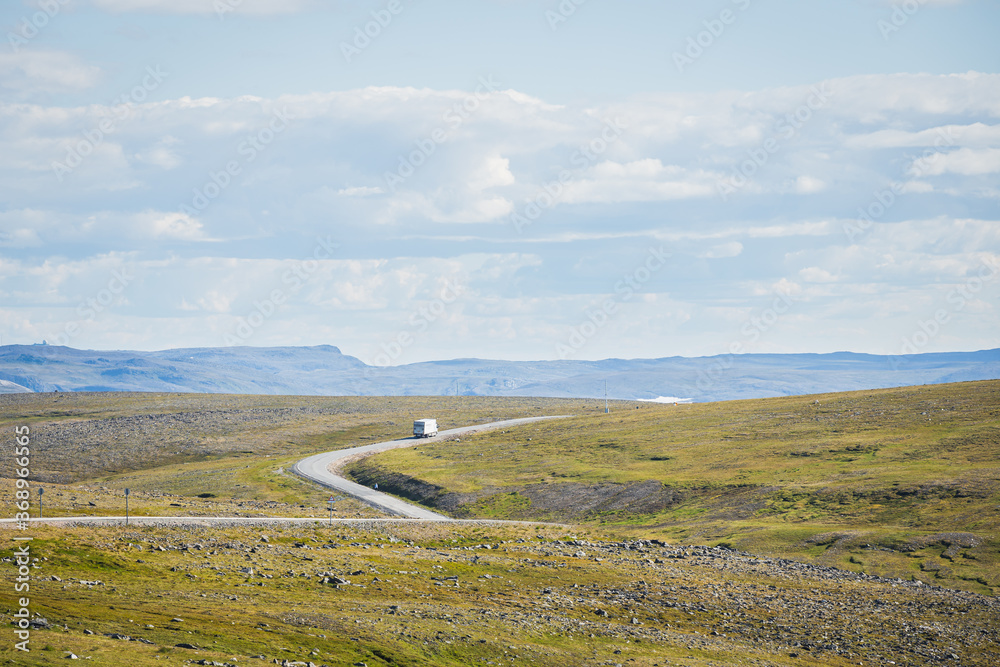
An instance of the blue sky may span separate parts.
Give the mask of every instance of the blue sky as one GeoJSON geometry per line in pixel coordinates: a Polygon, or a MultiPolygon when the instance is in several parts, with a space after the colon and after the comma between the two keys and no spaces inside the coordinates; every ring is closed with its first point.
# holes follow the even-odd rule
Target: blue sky
{"type": "Polygon", "coordinates": [[[519,359],[692,356],[740,352],[863,352],[893,354],[998,347],[1000,282],[1000,49],[994,44],[1000,5],[979,0],[630,2],[534,0],[327,2],[304,0],[43,0],[5,3],[0,12],[0,233],[0,343],[53,342],[94,349],[333,344],[371,364],[468,356],[519,359]]]}

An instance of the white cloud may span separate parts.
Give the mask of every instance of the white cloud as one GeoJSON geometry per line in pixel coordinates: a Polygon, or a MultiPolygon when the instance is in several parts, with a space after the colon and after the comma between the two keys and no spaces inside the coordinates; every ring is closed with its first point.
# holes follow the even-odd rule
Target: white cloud
{"type": "MultiPolygon", "coordinates": [[[[921,5],[932,6],[952,6],[966,3],[968,0],[918,0],[921,5]]],[[[887,4],[894,5],[898,5],[898,0],[882,0],[887,4]]]]}
{"type": "Polygon", "coordinates": [[[234,13],[242,13],[266,15],[275,14],[294,13],[316,6],[315,0],[90,0],[96,8],[115,13],[140,12],[171,14],[208,14],[224,16],[234,13]]]}
{"type": "MultiPolygon", "coordinates": [[[[235,297],[235,294],[227,294],[214,290],[209,290],[197,301],[199,308],[205,311],[219,313],[229,313],[235,297]]],[[[187,310],[186,304],[186,300],[182,300],[182,309],[187,310]]]]}
{"type": "MultiPolygon", "coordinates": [[[[1000,76],[969,74],[949,76],[907,75],[850,77],[826,82],[829,99],[793,137],[780,132],[785,116],[814,94],[812,85],[743,93],[647,95],[601,107],[582,108],[554,105],[511,91],[488,94],[457,128],[446,120],[449,111],[470,97],[468,92],[388,87],[278,97],[184,98],[137,105],[72,173],[66,194],[97,190],[145,189],[184,192],[232,159],[246,160],[238,151],[246,137],[266,127],[276,110],[287,109],[293,130],[277,136],[252,164],[247,162],[220,202],[235,202],[237,191],[251,198],[279,186],[300,195],[298,201],[370,208],[364,215],[386,223],[415,216],[439,222],[491,222],[536,195],[565,168],[574,173],[558,202],[576,204],[714,200],[719,185],[770,138],[779,138],[779,147],[736,193],[743,198],[795,192],[828,194],[839,188],[899,176],[890,156],[866,153],[867,149],[903,149],[933,144],[940,130],[954,134],[957,145],[973,150],[926,158],[927,172],[966,175],[994,173],[996,158],[991,145],[1000,141],[998,126],[974,118],[1000,114],[1000,76]],[[446,136],[406,182],[391,192],[384,177],[439,128],[446,136]],[[626,127],[599,158],[579,166],[580,149],[602,134],[604,119],[621,118],[626,127]],[[973,115],[969,124],[955,125],[940,121],[955,114],[973,115]],[[870,130],[873,123],[907,127],[870,130]],[[330,183],[365,183],[328,188],[330,183]]],[[[51,192],[51,164],[62,160],[114,110],[100,105],[65,108],[0,104],[0,167],[10,167],[12,180],[23,192],[51,192]]],[[[939,194],[963,193],[963,182],[952,182],[939,194]]],[[[969,196],[985,197],[982,185],[970,184],[969,196]]]]}
{"type": "MultiPolygon", "coordinates": [[[[648,352],[677,336],[663,352],[724,350],[758,300],[766,306],[777,293],[795,293],[796,304],[767,345],[780,348],[783,327],[805,340],[814,323],[842,318],[840,331],[865,330],[865,317],[912,317],[923,305],[915,297],[968,273],[984,250],[1000,246],[985,183],[997,167],[1000,79],[986,75],[905,75],[832,80],[830,102],[791,138],[777,134],[777,123],[806,99],[812,86],[746,93],[640,96],[605,106],[555,105],[510,91],[489,95],[460,127],[452,128],[443,115],[469,95],[463,91],[383,87],[292,96],[177,99],[141,104],[58,186],[51,168],[110,112],[110,107],[0,104],[0,167],[8,209],[0,215],[0,246],[67,249],[74,257],[50,257],[47,281],[35,283],[0,273],[0,291],[8,303],[76,304],[74,263],[97,249],[141,249],[149,287],[128,295],[129,306],[113,319],[138,340],[152,319],[175,326],[181,337],[155,344],[215,344],[270,291],[287,287],[281,277],[313,245],[316,234],[332,232],[345,249],[342,259],[319,262],[310,279],[253,338],[250,344],[332,342],[370,357],[406,323],[414,304],[433,294],[443,276],[461,275],[470,286],[470,300],[449,314],[448,326],[470,338],[428,337],[413,356],[452,356],[459,343],[465,355],[495,344],[497,355],[545,357],[590,303],[599,303],[635,261],[635,249],[664,244],[676,259],[614,326],[614,338],[648,352]],[[553,208],[519,236],[505,218],[566,169],[572,176],[553,208]],[[844,235],[844,217],[872,200],[873,188],[905,181],[893,207],[853,242],[844,235]],[[774,135],[781,145],[728,202],[717,196],[717,185],[774,135]],[[389,187],[384,177],[439,127],[447,136],[398,188],[389,187]],[[178,210],[233,159],[241,169],[206,209],[185,216],[178,210]],[[239,146],[285,107],[294,121],[249,161],[239,146]],[[581,161],[581,149],[601,135],[604,120],[621,117],[627,127],[598,157],[581,161]],[[192,255],[225,247],[248,256],[192,259],[192,255]],[[603,258],[588,274],[572,270],[580,256],[603,258]],[[724,299],[735,305],[723,316],[704,305],[724,299]],[[941,127],[955,136],[954,144],[935,146],[941,127]],[[984,220],[954,220],[954,210],[968,210],[984,220]],[[659,342],[642,340],[641,328],[662,332],[659,342]],[[912,160],[928,146],[935,151],[917,166],[912,160]],[[351,257],[353,247],[385,258],[351,257]],[[925,210],[925,221],[895,221],[925,210]],[[493,253],[529,247],[536,255],[493,253]],[[208,242],[236,238],[244,242],[227,246],[208,242]],[[891,308],[910,301],[908,315],[891,308]],[[738,278],[720,269],[739,266],[738,278]],[[665,289],[686,299],[670,301],[665,289]]],[[[610,343],[594,342],[586,357],[619,354],[610,343]]],[[[869,349],[853,337],[840,346],[869,349]]],[[[93,329],[115,340],[111,327],[93,329]]]]}
{"type": "Polygon", "coordinates": [[[902,184],[900,189],[902,193],[911,194],[924,194],[934,192],[935,188],[931,183],[925,181],[913,180],[902,184]]]}
{"type": "Polygon", "coordinates": [[[196,241],[205,239],[202,227],[202,223],[192,218],[188,214],[177,212],[144,211],[132,217],[137,228],[144,229],[155,238],[196,241]]]}
{"type": "Polygon", "coordinates": [[[6,88],[21,94],[76,92],[88,89],[97,84],[101,74],[100,68],[85,64],[77,55],[66,52],[23,49],[15,53],[0,53],[0,88],[6,88]]]}
{"type": "Polygon", "coordinates": [[[911,174],[921,176],[929,175],[934,176],[949,173],[971,176],[990,174],[1000,172],[1000,148],[978,149],[963,148],[948,152],[937,152],[929,156],[920,158],[914,161],[910,169],[911,174]]]}
{"type": "Polygon", "coordinates": [[[820,267],[807,267],[799,271],[799,275],[804,281],[812,283],[832,283],[837,282],[837,277],[827,270],[820,267]]]}
{"type": "Polygon", "coordinates": [[[806,221],[788,224],[761,226],[753,226],[745,230],[746,235],[753,238],[779,238],[789,236],[825,236],[834,231],[839,232],[839,227],[831,221],[823,221],[813,222],[806,221]]]}
{"type": "Polygon", "coordinates": [[[136,212],[101,211],[92,213],[84,218],[70,214],[48,210],[25,209],[0,213],[0,228],[13,239],[32,240],[32,243],[95,243],[99,245],[118,244],[124,239],[132,241],[159,241],[170,240],[194,242],[211,240],[205,234],[202,222],[178,211],[164,211],[148,209],[136,212]]]}
{"type": "Polygon", "coordinates": [[[699,258],[714,259],[730,258],[738,256],[743,252],[744,248],[743,244],[739,242],[731,242],[714,246],[708,250],[697,255],[699,258]]]}
{"type": "Polygon", "coordinates": [[[134,157],[137,161],[153,165],[168,170],[173,169],[181,165],[183,161],[173,147],[181,142],[177,138],[167,135],[146,150],[135,154],[134,157]]]}
{"type": "Polygon", "coordinates": [[[692,171],[676,165],[665,165],[658,159],[649,158],[624,164],[608,161],[597,164],[586,172],[583,177],[569,183],[559,200],[568,203],[606,203],[640,201],[662,201],[714,195],[719,176],[702,170],[692,171]]]}
{"type": "Polygon", "coordinates": [[[336,192],[337,196],[348,197],[367,197],[385,193],[382,187],[361,186],[360,187],[349,187],[340,189],[336,192]]]}
{"type": "Polygon", "coordinates": [[[811,194],[820,192],[826,189],[826,183],[820,179],[804,175],[797,177],[795,185],[795,191],[800,194],[811,194]]]}
{"type": "Polygon", "coordinates": [[[468,175],[467,183],[469,188],[476,191],[483,191],[491,188],[513,184],[515,179],[509,168],[510,160],[496,155],[490,155],[482,162],[477,169],[468,175]]]}
{"type": "Polygon", "coordinates": [[[849,136],[844,143],[851,148],[868,149],[934,147],[943,149],[952,146],[962,146],[977,148],[1000,146],[1000,125],[990,125],[981,122],[968,125],[946,125],[914,131],[894,129],[881,130],[871,133],[849,136]]]}

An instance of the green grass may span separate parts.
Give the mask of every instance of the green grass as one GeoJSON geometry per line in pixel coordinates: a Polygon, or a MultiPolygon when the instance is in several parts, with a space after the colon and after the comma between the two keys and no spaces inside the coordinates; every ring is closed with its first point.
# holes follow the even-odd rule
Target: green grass
{"type": "MultiPolygon", "coordinates": [[[[0,664],[62,665],[69,650],[97,665],[153,666],[203,660],[240,665],[269,664],[274,660],[310,660],[319,665],[629,664],[635,666],[761,664],[791,665],[908,664],[889,644],[911,632],[915,620],[927,627],[957,627],[980,644],[958,647],[963,664],[996,665],[996,619],[949,605],[925,609],[929,596],[890,583],[772,576],[754,565],[720,571],[710,559],[655,563],[647,552],[601,553],[552,541],[657,538],[674,543],[708,543],[984,593],[1000,589],[997,521],[1000,442],[1000,382],[986,382],[818,396],[682,406],[616,403],[608,416],[599,402],[538,399],[266,397],[110,394],[4,397],[0,428],[32,425],[32,468],[44,479],[46,514],[123,514],[125,487],[133,514],[326,516],[326,493],[288,474],[290,463],[311,453],[407,435],[413,417],[436,416],[443,428],[504,418],[559,413],[579,416],[390,452],[359,464],[355,472],[391,478],[393,484],[422,481],[458,516],[563,520],[574,526],[417,525],[245,528],[31,527],[37,564],[31,584],[31,609],[51,620],[52,628],[33,631],[31,655],[15,654],[11,642],[0,642],[0,664]],[[833,598],[852,612],[823,623],[853,643],[851,660],[817,649],[792,649],[788,633],[798,642],[817,638],[811,604],[833,598]],[[163,429],[144,430],[128,420],[138,414],[164,417],[163,429]],[[348,586],[324,585],[315,575],[326,570],[351,580],[348,586]],[[151,644],[108,638],[110,632],[143,638],[151,644]],[[784,611],[766,606],[773,596],[784,600],[784,611]],[[886,599],[900,604],[882,612],[886,599]]],[[[7,562],[0,594],[0,619],[11,621],[15,569],[7,562]]],[[[340,500],[337,516],[364,518],[378,513],[354,501],[340,500]]],[[[943,652],[957,641],[946,633],[925,640],[943,652]]],[[[11,507],[13,484],[0,484],[0,503],[11,507]]]]}
{"type": "Polygon", "coordinates": [[[442,429],[510,418],[551,414],[576,414],[599,409],[596,401],[553,399],[474,397],[318,397],[120,393],[0,394],[0,429],[28,426],[32,431],[32,478],[47,483],[77,482],[172,465],[210,463],[229,457],[293,457],[411,435],[412,420],[426,414],[435,414],[442,429]]]}
{"type": "MultiPolygon", "coordinates": [[[[884,582],[777,576],[751,561],[720,571],[711,559],[660,560],[658,547],[612,552],[599,545],[573,546],[568,540],[594,540],[589,531],[548,527],[408,525],[375,527],[325,526],[279,528],[255,529],[145,528],[33,528],[32,552],[39,560],[31,586],[31,611],[50,620],[50,629],[32,631],[30,655],[15,652],[11,642],[0,642],[0,661],[20,665],[62,665],[69,650],[96,666],[128,664],[140,667],[205,660],[238,665],[310,660],[319,665],[467,665],[480,664],[547,665],[741,665],[876,664],[890,656],[899,664],[915,664],[913,653],[892,647],[912,623],[944,628],[926,644],[942,650],[952,645],[951,631],[990,635],[962,648],[963,664],[991,665],[990,640],[999,628],[990,610],[942,600],[884,582]],[[851,659],[820,648],[795,651],[788,643],[819,639],[809,615],[819,599],[849,606],[852,613],[825,619],[822,630],[850,643],[851,659]],[[318,575],[329,571],[350,581],[342,586],[324,582],[318,575]],[[110,634],[125,635],[148,643],[111,638],[110,634]],[[882,611],[883,599],[900,606],[882,611]]],[[[9,621],[14,604],[6,586],[0,593],[0,618],[9,621]]]]}
{"type": "MultiPolygon", "coordinates": [[[[543,414],[597,412],[596,401],[527,398],[501,399],[486,397],[316,397],[120,393],[61,393],[53,394],[0,395],[0,429],[31,428],[31,467],[33,484],[47,487],[44,503],[46,515],[116,515],[125,513],[124,489],[131,489],[130,510],[135,515],[217,514],[222,515],[326,516],[328,492],[287,472],[293,463],[308,454],[409,436],[413,418],[434,413],[442,428],[543,414]]],[[[337,502],[338,517],[378,517],[380,513],[345,497],[337,502]]],[[[0,503],[13,503],[13,486],[0,484],[0,503]]]]}
{"type": "Polygon", "coordinates": [[[384,453],[353,466],[354,474],[395,473],[440,487],[433,503],[459,515],[572,521],[605,528],[608,533],[667,537],[697,542],[724,541],[753,551],[815,558],[824,563],[853,568],[850,557],[864,558],[867,571],[898,574],[985,593],[1000,592],[1000,531],[1000,383],[996,381],[680,406],[651,406],[530,425],[505,433],[492,432],[430,446],[384,453]],[[979,536],[978,545],[965,548],[959,565],[921,570],[901,545],[920,536],[965,531],[979,536]],[[584,502],[601,485],[625,491],[653,483],[650,489],[669,489],[672,497],[650,493],[631,502],[607,502],[581,513],[584,502]],[[847,531],[852,537],[820,552],[807,542],[818,534],[847,531]],[[580,498],[564,507],[550,498],[580,498]]]}

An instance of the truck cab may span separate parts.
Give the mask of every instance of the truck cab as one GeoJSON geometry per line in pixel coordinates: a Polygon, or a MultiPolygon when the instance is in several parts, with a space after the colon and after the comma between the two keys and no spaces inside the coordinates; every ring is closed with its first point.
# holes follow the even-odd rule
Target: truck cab
{"type": "Polygon", "coordinates": [[[436,436],[438,433],[438,429],[436,419],[420,419],[414,421],[413,428],[413,436],[419,438],[436,436]]]}

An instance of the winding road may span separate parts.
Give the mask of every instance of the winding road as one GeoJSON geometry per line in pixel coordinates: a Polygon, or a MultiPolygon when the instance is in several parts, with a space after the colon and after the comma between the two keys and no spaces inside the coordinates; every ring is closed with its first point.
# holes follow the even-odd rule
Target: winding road
{"type": "MultiPolygon", "coordinates": [[[[438,435],[430,438],[409,438],[372,444],[313,455],[299,461],[291,467],[292,472],[310,481],[357,499],[371,506],[401,518],[334,519],[279,517],[216,517],[194,516],[130,516],[127,521],[132,524],[155,525],[266,525],[284,523],[338,523],[361,524],[417,520],[450,522],[463,524],[470,523],[505,524],[509,523],[530,524],[535,522],[472,519],[468,520],[456,520],[348,480],[338,475],[335,470],[350,461],[384,451],[438,442],[461,435],[567,417],[560,415],[513,419],[440,431],[438,435]]],[[[31,518],[27,524],[78,524],[97,525],[120,524],[127,519],[123,516],[68,516],[62,517],[31,518]]],[[[0,525],[18,523],[14,518],[0,519],[0,525]]]]}
{"type": "Polygon", "coordinates": [[[549,416],[513,419],[440,431],[438,435],[430,438],[409,438],[378,443],[314,455],[301,460],[291,468],[293,473],[338,492],[351,496],[373,507],[394,515],[414,519],[437,521],[452,521],[453,519],[343,478],[333,471],[350,461],[384,451],[432,443],[462,435],[500,428],[511,427],[544,420],[564,418],[564,416],[549,416]]]}

